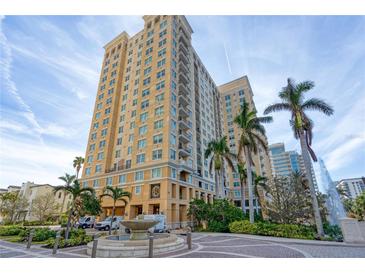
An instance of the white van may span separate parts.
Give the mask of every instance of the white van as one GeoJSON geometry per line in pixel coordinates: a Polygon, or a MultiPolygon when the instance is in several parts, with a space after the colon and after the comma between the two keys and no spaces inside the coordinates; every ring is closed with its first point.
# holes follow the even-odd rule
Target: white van
{"type": "Polygon", "coordinates": [[[147,220],[155,220],[160,222],[158,223],[149,230],[150,232],[159,233],[169,232],[167,229],[166,220],[166,216],[161,214],[153,214],[149,215],[144,215],[144,219],[147,220]]]}
{"type": "MultiPolygon", "coordinates": [[[[108,231],[110,227],[111,221],[111,215],[104,220],[95,224],[95,229],[99,230],[103,230],[108,231]]],[[[119,223],[123,220],[123,216],[114,216],[112,226],[112,230],[115,229],[119,229],[119,228],[121,224],[119,223]]]]}

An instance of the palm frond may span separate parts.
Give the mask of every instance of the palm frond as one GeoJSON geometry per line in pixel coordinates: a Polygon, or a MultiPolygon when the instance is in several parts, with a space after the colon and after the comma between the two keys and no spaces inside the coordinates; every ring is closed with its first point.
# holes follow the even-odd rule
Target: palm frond
{"type": "Polygon", "coordinates": [[[302,110],[316,110],[321,112],[328,116],[332,115],[334,112],[333,108],[325,102],[323,100],[316,98],[312,98],[303,103],[303,104],[301,107],[302,110]]]}
{"type": "Polygon", "coordinates": [[[273,112],[276,112],[284,110],[290,111],[292,110],[290,105],[288,103],[284,103],[285,102],[281,103],[276,103],[268,106],[264,111],[264,115],[266,115],[273,112]]]}

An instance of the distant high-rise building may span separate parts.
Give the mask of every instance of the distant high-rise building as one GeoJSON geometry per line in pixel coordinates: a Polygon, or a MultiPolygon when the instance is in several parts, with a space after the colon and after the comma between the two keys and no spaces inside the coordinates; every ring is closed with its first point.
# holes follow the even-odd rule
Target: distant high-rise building
{"type": "MultiPolygon", "coordinates": [[[[220,93],[222,105],[223,127],[224,135],[227,136],[227,140],[232,153],[237,154],[239,146],[240,135],[241,130],[234,122],[234,118],[240,113],[243,102],[247,102],[251,110],[256,110],[253,98],[253,92],[251,88],[249,80],[247,76],[244,76],[222,85],[218,87],[220,93]]],[[[253,159],[254,165],[253,169],[257,175],[264,176],[271,179],[271,171],[270,160],[267,152],[259,145],[258,153],[253,155],[253,159]]],[[[227,172],[227,180],[226,191],[228,191],[232,194],[231,197],[235,202],[236,204],[240,206],[241,200],[241,194],[239,178],[239,174],[234,172],[227,166],[226,168],[227,172]]],[[[267,139],[266,136],[261,136],[263,140],[267,143],[267,139]]],[[[246,197],[248,194],[246,189],[246,191],[246,197]]],[[[253,204],[257,204],[255,200],[253,204]]],[[[248,201],[246,201],[246,202],[248,206],[248,201]]]]}
{"type": "MultiPolygon", "coordinates": [[[[270,155],[272,167],[272,172],[273,176],[290,176],[294,172],[301,172],[304,174],[306,173],[304,163],[302,156],[295,151],[285,151],[285,147],[284,143],[277,143],[269,146],[270,155]]],[[[318,188],[314,170],[311,164],[311,173],[312,177],[316,190],[318,190],[318,188]]]]}
{"type": "Polygon", "coordinates": [[[353,199],[355,199],[365,191],[365,178],[363,177],[361,178],[355,178],[343,179],[338,182],[337,187],[338,188],[343,189],[346,193],[348,198],[353,199]]]}

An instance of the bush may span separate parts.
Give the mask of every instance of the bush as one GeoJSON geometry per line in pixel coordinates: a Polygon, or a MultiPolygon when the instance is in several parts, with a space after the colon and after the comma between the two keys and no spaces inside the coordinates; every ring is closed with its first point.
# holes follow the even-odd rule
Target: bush
{"type": "MultiPolygon", "coordinates": [[[[32,240],[36,242],[39,242],[47,240],[50,238],[54,238],[56,235],[56,231],[51,230],[48,228],[35,228],[34,230],[34,234],[32,240]]],[[[32,229],[31,228],[27,228],[18,234],[21,238],[21,241],[27,241],[29,237],[30,233],[32,229]]]]}
{"type": "MultiPolygon", "coordinates": [[[[70,238],[67,240],[64,239],[65,234],[65,230],[62,230],[59,244],[59,248],[63,248],[75,246],[84,245],[92,241],[92,237],[87,235],[85,231],[81,229],[75,229],[70,232],[70,238]]],[[[44,247],[49,248],[54,248],[55,238],[49,238],[46,243],[44,247]]]]}
{"type": "Polygon", "coordinates": [[[24,221],[23,224],[25,226],[44,226],[53,225],[57,224],[57,222],[47,221],[42,221],[44,222],[38,221],[24,221]]]}
{"type": "Polygon", "coordinates": [[[264,222],[259,222],[252,224],[249,221],[246,220],[242,221],[238,221],[232,222],[229,226],[229,230],[233,233],[245,233],[249,234],[269,236],[280,237],[292,238],[305,239],[311,239],[311,240],[315,239],[316,232],[314,228],[310,226],[291,224],[279,224],[264,222]]]}
{"type": "Polygon", "coordinates": [[[22,226],[14,225],[11,225],[7,226],[0,226],[0,236],[13,236],[17,235],[23,231],[24,231],[24,228],[22,226]]]}
{"type": "Polygon", "coordinates": [[[342,231],[338,225],[331,225],[327,223],[324,223],[323,225],[324,231],[327,237],[326,240],[331,240],[341,242],[343,241],[343,236],[342,231]]]}

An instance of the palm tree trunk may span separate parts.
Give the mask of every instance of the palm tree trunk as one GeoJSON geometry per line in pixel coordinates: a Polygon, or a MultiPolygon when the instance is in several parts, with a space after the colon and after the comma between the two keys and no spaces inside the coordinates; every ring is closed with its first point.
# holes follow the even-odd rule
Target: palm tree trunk
{"type": "Polygon", "coordinates": [[[109,235],[111,235],[111,233],[113,222],[115,211],[115,202],[114,202],[112,211],[112,215],[109,231],[109,235]]]}
{"type": "Polygon", "coordinates": [[[68,240],[69,236],[70,227],[71,223],[71,217],[74,206],[74,202],[73,202],[71,207],[69,211],[68,217],[66,230],[65,235],[65,239],[68,240]]]}
{"type": "Polygon", "coordinates": [[[241,181],[241,206],[243,214],[244,216],[246,213],[245,198],[245,194],[244,181],[241,181]]]}
{"type": "Polygon", "coordinates": [[[219,181],[220,177],[219,172],[220,171],[216,170],[215,182],[216,186],[215,188],[216,196],[217,200],[219,197],[219,181]]]}
{"type": "Polygon", "coordinates": [[[319,209],[317,197],[316,195],[312,177],[311,172],[311,161],[310,156],[307,149],[307,146],[304,134],[301,131],[300,136],[300,142],[302,154],[303,159],[305,168],[305,175],[307,180],[308,180],[313,209],[315,220],[316,225],[319,236],[323,237],[324,233],[323,226],[319,209]]]}
{"type": "Polygon", "coordinates": [[[245,145],[244,150],[246,161],[247,176],[249,203],[249,217],[250,223],[254,223],[254,215],[253,198],[252,175],[251,162],[250,157],[249,150],[245,145]]]}
{"type": "Polygon", "coordinates": [[[221,198],[225,198],[224,183],[224,173],[221,169],[220,174],[221,190],[221,198]]]}

